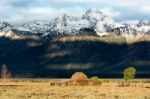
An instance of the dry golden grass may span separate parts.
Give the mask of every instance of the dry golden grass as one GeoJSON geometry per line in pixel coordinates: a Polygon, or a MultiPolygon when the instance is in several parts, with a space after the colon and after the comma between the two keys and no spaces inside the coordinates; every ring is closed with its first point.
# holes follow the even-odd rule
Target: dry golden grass
{"type": "Polygon", "coordinates": [[[47,81],[43,82],[9,82],[5,84],[7,86],[2,86],[3,84],[4,83],[0,82],[0,99],[150,99],[150,83],[143,83],[141,87],[141,83],[137,83],[137,86],[123,87],[118,87],[118,83],[114,82],[104,83],[103,82],[101,86],[50,86],[50,81],[47,81]]]}

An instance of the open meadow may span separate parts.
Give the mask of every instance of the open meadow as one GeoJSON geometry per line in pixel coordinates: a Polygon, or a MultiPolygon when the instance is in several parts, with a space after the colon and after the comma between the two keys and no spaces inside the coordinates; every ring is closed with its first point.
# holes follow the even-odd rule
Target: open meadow
{"type": "Polygon", "coordinates": [[[107,82],[104,82],[100,85],[88,85],[84,86],[78,85],[63,85],[59,84],[65,81],[68,81],[68,79],[25,79],[14,79],[5,83],[5,86],[2,80],[0,82],[0,99],[150,99],[150,84],[149,82],[150,80],[145,80],[139,79],[141,80],[135,80],[135,83],[130,84],[130,86],[120,86],[120,82],[123,80],[118,79],[114,80],[108,79],[107,82]],[[56,85],[51,85],[52,81],[56,83],[56,85]]]}

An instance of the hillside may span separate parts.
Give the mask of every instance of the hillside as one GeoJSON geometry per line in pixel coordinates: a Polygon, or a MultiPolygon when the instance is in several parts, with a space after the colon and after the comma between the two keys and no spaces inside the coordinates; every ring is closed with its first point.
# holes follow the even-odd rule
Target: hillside
{"type": "Polygon", "coordinates": [[[91,35],[84,35],[80,36],[65,36],[45,41],[41,40],[26,39],[20,40],[13,40],[6,38],[1,38],[0,41],[0,55],[0,65],[6,64],[14,77],[58,77],[58,78],[62,77],[66,78],[71,76],[75,71],[81,71],[85,72],[90,76],[113,77],[122,77],[122,72],[126,67],[133,66],[137,69],[137,77],[150,77],[149,73],[150,71],[149,63],[150,57],[150,42],[144,40],[130,44],[126,43],[126,39],[123,37],[111,35],[112,36],[106,36],[102,37],[91,35]]]}

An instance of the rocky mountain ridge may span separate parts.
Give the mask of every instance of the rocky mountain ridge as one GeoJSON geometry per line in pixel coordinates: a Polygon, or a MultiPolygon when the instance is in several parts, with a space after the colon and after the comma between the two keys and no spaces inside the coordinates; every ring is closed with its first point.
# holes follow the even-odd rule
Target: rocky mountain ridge
{"type": "Polygon", "coordinates": [[[99,36],[106,36],[112,34],[116,34],[126,38],[127,40],[127,42],[131,42],[135,40],[138,40],[146,35],[149,35],[150,33],[150,22],[148,21],[143,20],[139,21],[139,23],[135,25],[127,24],[121,24],[116,22],[111,18],[107,15],[105,15],[102,11],[94,9],[90,9],[86,11],[81,18],[77,18],[75,17],[69,16],[66,14],[64,14],[56,18],[52,19],[48,21],[42,21],[40,20],[26,23],[20,26],[16,26],[16,27],[6,22],[0,22],[0,36],[8,37],[14,39],[20,39],[33,36],[37,38],[45,37],[46,38],[50,37],[51,38],[58,36],[67,35],[83,35],[88,33],[86,32],[88,32],[93,35],[94,34],[95,36],[95,34],[99,36]]]}

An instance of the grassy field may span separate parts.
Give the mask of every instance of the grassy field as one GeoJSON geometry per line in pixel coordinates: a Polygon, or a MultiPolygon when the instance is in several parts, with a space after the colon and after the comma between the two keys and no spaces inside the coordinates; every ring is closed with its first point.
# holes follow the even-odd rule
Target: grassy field
{"type": "Polygon", "coordinates": [[[12,79],[14,80],[7,81],[4,87],[2,79],[1,81],[0,79],[0,99],[150,99],[150,85],[149,80],[145,80],[141,79],[136,80],[136,86],[123,87],[119,87],[118,84],[121,80],[122,79],[118,79],[114,80],[108,79],[110,81],[106,83],[102,83],[102,85],[100,86],[89,86],[91,85],[85,86],[50,86],[50,82],[53,81],[64,81],[65,79],[22,79],[12,79]]]}
{"type": "Polygon", "coordinates": [[[150,89],[142,88],[124,87],[119,88],[113,87],[112,88],[106,87],[88,86],[67,86],[69,87],[60,86],[62,87],[58,86],[53,87],[47,86],[8,86],[6,87],[0,87],[0,99],[150,99],[150,89]]]}

